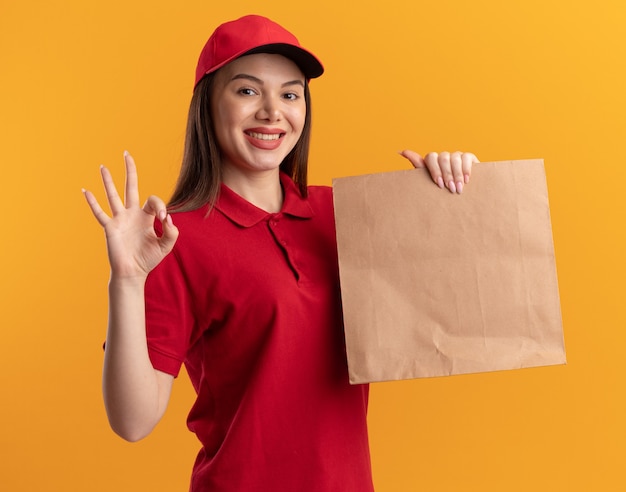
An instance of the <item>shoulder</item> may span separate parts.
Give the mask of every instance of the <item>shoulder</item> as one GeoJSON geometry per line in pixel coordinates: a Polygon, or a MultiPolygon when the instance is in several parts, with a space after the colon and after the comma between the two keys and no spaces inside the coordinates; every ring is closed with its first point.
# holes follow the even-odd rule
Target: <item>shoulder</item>
{"type": "Polygon", "coordinates": [[[332,208],[333,202],[332,188],[328,186],[313,185],[307,187],[308,195],[308,199],[313,206],[317,206],[328,207],[332,208]]]}
{"type": "MultiPolygon", "coordinates": [[[[196,210],[179,212],[173,211],[171,215],[173,223],[179,229],[179,234],[172,250],[156,268],[153,275],[165,278],[182,276],[188,280],[193,277],[195,278],[201,270],[200,265],[212,263],[206,259],[211,259],[210,252],[222,243],[219,231],[215,224],[216,209],[207,214],[208,208],[204,207],[196,210]]],[[[160,225],[158,222],[155,227],[157,234],[160,234],[160,225]]]]}
{"type": "Polygon", "coordinates": [[[334,214],[333,197],[332,188],[328,186],[310,186],[307,188],[308,194],[307,199],[313,212],[314,212],[315,222],[322,224],[327,224],[323,227],[330,227],[334,232],[334,227],[335,221],[334,214]]]}
{"type": "Polygon", "coordinates": [[[206,209],[203,208],[190,211],[179,212],[173,211],[171,214],[172,220],[175,226],[183,233],[201,228],[202,224],[206,221],[207,216],[206,209]]]}
{"type": "Polygon", "coordinates": [[[211,240],[215,233],[215,216],[218,212],[214,209],[209,212],[207,206],[202,208],[190,211],[177,212],[175,211],[171,212],[172,221],[179,231],[179,236],[174,247],[174,252],[192,247],[196,244],[201,244],[211,240]]]}
{"type": "Polygon", "coordinates": [[[175,210],[171,212],[171,215],[174,220],[182,225],[202,223],[210,214],[208,214],[208,208],[209,207],[205,206],[198,209],[187,211],[177,211],[175,210]]]}

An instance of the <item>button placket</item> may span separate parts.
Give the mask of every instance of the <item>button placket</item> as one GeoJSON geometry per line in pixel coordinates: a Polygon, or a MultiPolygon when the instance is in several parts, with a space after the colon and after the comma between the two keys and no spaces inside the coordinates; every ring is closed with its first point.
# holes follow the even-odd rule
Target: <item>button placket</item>
{"type": "Polygon", "coordinates": [[[300,275],[292,258],[292,254],[288,248],[289,242],[286,237],[283,236],[280,225],[281,223],[281,217],[278,215],[274,215],[269,219],[268,223],[270,231],[276,243],[281,249],[290,268],[293,272],[297,280],[299,281],[300,275]]]}

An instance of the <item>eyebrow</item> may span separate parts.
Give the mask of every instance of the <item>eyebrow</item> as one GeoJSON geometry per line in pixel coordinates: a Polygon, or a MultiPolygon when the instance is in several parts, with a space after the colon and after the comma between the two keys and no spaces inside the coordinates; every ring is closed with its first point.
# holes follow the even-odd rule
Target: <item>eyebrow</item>
{"type": "MultiPolygon", "coordinates": [[[[263,85],[264,83],[262,80],[252,75],[241,73],[242,74],[237,74],[231,78],[231,81],[239,79],[249,80],[258,84],[263,85]]],[[[304,87],[304,81],[297,79],[295,80],[289,81],[282,84],[281,87],[284,87],[292,85],[299,85],[304,87]]]]}

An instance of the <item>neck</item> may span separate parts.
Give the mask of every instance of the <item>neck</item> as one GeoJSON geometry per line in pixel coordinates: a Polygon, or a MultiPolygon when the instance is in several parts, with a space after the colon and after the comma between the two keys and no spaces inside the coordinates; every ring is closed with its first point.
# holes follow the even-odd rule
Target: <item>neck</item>
{"type": "Polygon", "coordinates": [[[281,210],[283,201],[283,193],[280,181],[278,169],[262,172],[258,172],[247,174],[226,165],[223,169],[222,177],[224,184],[233,191],[246,200],[257,207],[269,213],[276,213],[281,210]]]}

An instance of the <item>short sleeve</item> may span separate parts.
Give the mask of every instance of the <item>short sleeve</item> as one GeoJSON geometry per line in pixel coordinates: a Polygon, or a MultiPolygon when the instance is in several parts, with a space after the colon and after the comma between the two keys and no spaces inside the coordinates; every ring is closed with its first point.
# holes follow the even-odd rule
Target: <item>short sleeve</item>
{"type": "Polygon", "coordinates": [[[167,255],[163,260],[148,276],[145,287],[146,330],[149,355],[154,368],[172,375],[177,376],[188,351],[194,328],[195,320],[187,276],[175,251],[167,255]]]}

